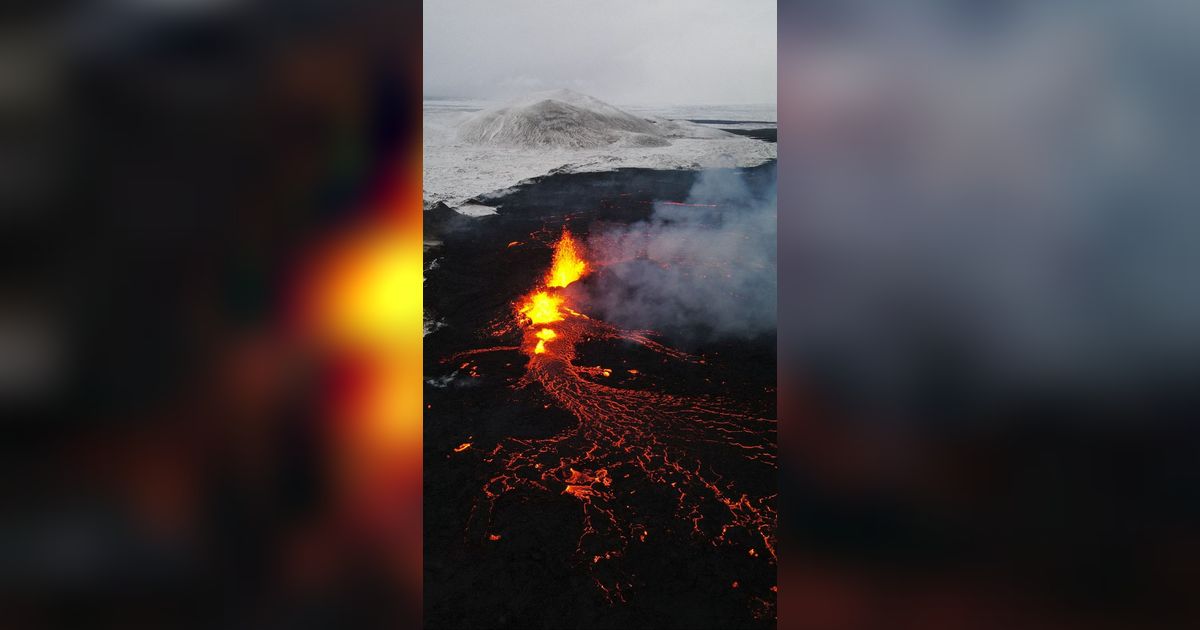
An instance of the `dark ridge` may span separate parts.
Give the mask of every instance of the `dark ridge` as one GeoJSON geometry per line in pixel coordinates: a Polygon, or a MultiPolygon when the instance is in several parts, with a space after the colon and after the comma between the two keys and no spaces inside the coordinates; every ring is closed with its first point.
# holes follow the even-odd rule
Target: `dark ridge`
{"type": "Polygon", "coordinates": [[[778,129],[774,127],[769,128],[754,129],[734,128],[723,128],[721,130],[734,134],[774,143],[777,142],[778,129]]]}
{"type": "Polygon", "coordinates": [[[701,124],[754,124],[777,125],[777,121],[745,120],[721,119],[685,119],[691,122],[701,124]]]}

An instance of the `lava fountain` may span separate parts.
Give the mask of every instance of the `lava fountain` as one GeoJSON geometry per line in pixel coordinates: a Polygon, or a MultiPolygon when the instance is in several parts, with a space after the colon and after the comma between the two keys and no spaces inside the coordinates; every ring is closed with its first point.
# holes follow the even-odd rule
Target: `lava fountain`
{"type": "MultiPolygon", "coordinates": [[[[741,555],[774,566],[776,562],[776,525],[775,494],[759,495],[738,488],[738,473],[772,474],[776,467],[775,420],[737,409],[736,403],[716,395],[686,395],[609,385],[612,368],[577,364],[577,346],[584,341],[624,340],[658,353],[663,363],[704,363],[702,360],[658,342],[653,332],[624,330],[572,309],[565,288],[593,271],[572,235],[565,231],[555,245],[551,267],[541,284],[515,304],[512,319],[493,328],[493,336],[521,336],[521,345],[479,349],[456,355],[517,349],[528,358],[525,374],[515,383],[516,388],[539,386],[556,406],[573,414],[578,423],[546,439],[506,438],[481,457],[495,472],[483,486],[481,500],[474,511],[467,535],[496,541],[489,529],[496,501],[515,490],[561,494],[577,501],[582,514],[576,555],[609,602],[625,601],[625,592],[637,585],[638,577],[622,570],[621,559],[632,552],[630,545],[646,545],[669,532],[706,545],[735,547],[741,555]]],[[[774,616],[775,584],[767,583],[741,590],[756,618],[774,616]]],[[[735,574],[726,583],[739,583],[735,574]]]]}
{"type": "Polygon", "coordinates": [[[564,231],[560,240],[556,243],[551,268],[546,279],[546,286],[560,288],[565,287],[582,278],[588,270],[588,266],[579,253],[579,249],[574,239],[568,231],[564,231]]]}

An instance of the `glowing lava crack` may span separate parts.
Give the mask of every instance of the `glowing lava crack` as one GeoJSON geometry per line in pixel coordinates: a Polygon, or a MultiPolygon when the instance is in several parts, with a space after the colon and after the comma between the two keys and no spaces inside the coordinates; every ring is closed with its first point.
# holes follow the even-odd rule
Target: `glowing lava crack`
{"type": "MultiPolygon", "coordinates": [[[[636,578],[620,570],[620,559],[630,551],[630,546],[655,538],[654,528],[669,528],[715,546],[739,546],[739,554],[775,565],[776,525],[775,495],[756,496],[739,490],[730,473],[728,461],[740,470],[776,468],[775,421],[739,411],[730,401],[716,396],[685,396],[605,385],[610,368],[576,365],[576,345],[585,340],[628,340],[660,354],[666,361],[693,362],[691,356],[654,341],[647,331],[625,331],[571,309],[561,290],[591,271],[572,235],[565,231],[556,245],[552,266],[543,284],[516,304],[515,321],[494,331],[498,337],[521,332],[520,351],[530,359],[517,388],[538,384],[557,406],[573,414],[579,423],[547,439],[507,438],[482,457],[498,470],[482,488],[486,514],[475,514],[474,524],[487,532],[496,501],[511,490],[522,489],[565,495],[578,501],[583,517],[576,552],[609,602],[626,600],[623,592],[635,585],[636,578]],[[667,501],[678,525],[654,520],[643,508],[650,501],[667,501]],[[726,464],[719,474],[708,461],[715,449],[726,464]],[[651,491],[635,494],[648,483],[651,491]]],[[[761,592],[744,594],[756,617],[774,615],[773,585],[764,585],[761,592]]],[[[476,350],[464,354],[502,350],[510,347],[476,350]]]]}

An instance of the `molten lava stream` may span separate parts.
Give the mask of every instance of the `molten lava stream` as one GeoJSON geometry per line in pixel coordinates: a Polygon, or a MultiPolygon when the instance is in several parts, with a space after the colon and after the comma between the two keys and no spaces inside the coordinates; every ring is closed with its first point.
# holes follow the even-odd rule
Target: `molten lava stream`
{"type": "MultiPolygon", "coordinates": [[[[579,502],[582,520],[576,552],[609,602],[626,599],[623,592],[635,583],[620,571],[619,561],[634,543],[641,544],[655,535],[654,527],[668,527],[640,509],[643,499],[632,495],[649,484],[672,502],[671,511],[693,538],[718,546],[747,546],[740,552],[773,565],[776,560],[774,495],[755,496],[739,490],[736,483],[716,471],[709,455],[719,450],[722,462],[741,462],[740,467],[776,468],[775,421],[736,410],[732,404],[714,396],[680,396],[662,392],[613,387],[603,382],[612,372],[604,367],[576,365],[576,346],[584,340],[628,340],[676,361],[691,361],[690,356],[652,340],[647,332],[622,330],[569,308],[566,295],[557,290],[578,280],[591,271],[574,239],[566,231],[557,244],[544,288],[537,288],[515,306],[516,324],[496,331],[499,336],[518,328],[523,335],[519,348],[529,358],[526,371],[515,387],[540,386],[556,406],[570,412],[579,422],[549,439],[506,439],[483,459],[498,469],[483,488],[487,515],[476,523],[487,529],[497,499],[519,488],[564,494],[579,502]]],[[[773,592],[745,593],[749,601],[774,601],[773,592]]]]}

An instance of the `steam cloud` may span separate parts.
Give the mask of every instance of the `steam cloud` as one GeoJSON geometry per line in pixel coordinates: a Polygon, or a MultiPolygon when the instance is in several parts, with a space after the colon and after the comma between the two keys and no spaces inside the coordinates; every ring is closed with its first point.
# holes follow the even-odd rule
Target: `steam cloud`
{"type": "Polygon", "coordinates": [[[750,187],[739,170],[724,168],[702,171],[684,203],[658,202],[649,220],[593,232],[588,243],[589,257],[601,264],[602,269],[582,291],[587,307],[607,320],[626,327],[647,328],[681,339],[750,338],[775,332],[777,289],[775,173],[772,169],[767,187],[750,187]]]}

